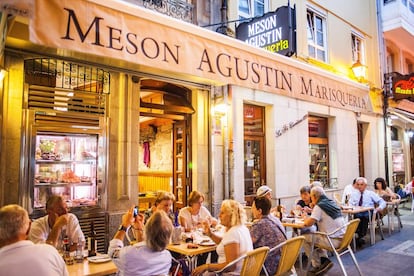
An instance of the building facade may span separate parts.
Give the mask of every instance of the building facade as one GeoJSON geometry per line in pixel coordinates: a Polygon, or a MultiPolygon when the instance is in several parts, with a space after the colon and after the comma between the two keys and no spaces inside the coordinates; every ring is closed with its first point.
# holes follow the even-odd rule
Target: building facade
{"type": "MultiPolygon", "coordinates": [[[[35,209],[36,194],[33,189],[53,190],[59,182],[61,170],[44,164],[64,162],[60,158],[51,160],[36,157],[35,134],[54,136],[55,132],[98,135],[100,141],[92,152],[84,146],[79,152],[82,163],[92,157],[97,160],[96,179],[91,209],[97,207],[105,213],[110,237],[120,222],[120,214],[133,204],[141,204],[146,209],[153,198],[151,194],[158,189],[171,190],[177,198],[176,209],[186,205],[186,197],[192,189],[204,192],[213,213],[217,214],[222,200],[229,197],[248,204],[259,186],[265,184],[271,188],[275,204],[291,205],[298,196],[300,186],[319,180],[330,194],[339,191],[360,174],[371,180],[385,173],[385,143],[380,66],[378,21],[375,1],[291,1],[288,7],[286,1],[106,1],[102,2],[78,0],[63,4],[59,1],[22,1],[2,5],[2,33],[5,38],[2,55],[2,64],[5,71],[1,92],[1,205],[18,202],[30,209],[35,209]],[[249,18],[257,17],[251,26],[250,41],[256,41],[256,46],[237,38],[240,23],[250,23],[249,18]],[[277,22],[276,10],[287,12],[288,22],[277,22]],[[355,76],[352,70],[353,65],[365,70],[364,74],[355,76]],[[264,49],[259,45],[263,39],[272,42],[264,49]],[[288,49],[287,56],[275,52],[288,49]],[[288,38],[281,36],[287,30],[288,38]],[[52,181],[54,173],[58,181],[52,181]]],[[[78,195],[73,188],[77,183],[65,182],[65,193],[69,201],[78,195]]],[[[74,169],[73,179],[90,176],[74,169]]],[[[73,203],[86,199],[80,195],[73,203]]]]}

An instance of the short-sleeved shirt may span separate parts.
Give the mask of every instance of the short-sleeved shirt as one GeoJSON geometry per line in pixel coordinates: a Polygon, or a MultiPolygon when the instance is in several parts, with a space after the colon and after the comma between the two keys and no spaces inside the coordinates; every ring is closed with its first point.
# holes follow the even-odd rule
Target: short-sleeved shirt
{"type": "Polygon", "coordinates": [[[31,241],[27,240],[23,240],[0,248],[0,276],[7,276],[11,275],[16,276],[37,275],[48,276],[67,276],[68,272],[64,260],[53,246],[46,244],[35,244],[31,241]]]}
{"type": "MultiPolygon", "coordinates": [[[[311,216],[311,218],[315,219],[317,223],[319,232],[330,233],[336,230],[336,229],[345,225],[345,221],[343,216],[337,217],[339,218],[334,219],[331,217],[317,205],[316,204],[313,209],[311,216]]],[[[337,232],[332,235],[333,238],[342,238],[345,233],[346,228],[344,228],[337,232]]]]}
{"type": "Polygon", "coordinates": [[[154,251],[146,246],[145,242],[140,242],[130,246],[124,246],[124,242],[118,239],[113,239],[110,243],[108,253],[119,270],[118,275],[122,276],[145,275],[168,275],[171,265],[172,258],[171,254],[168,250],[154,251]]]}
{"type": "MultiPolygon", "coordinates": [[[[254,241],[253,244],[253,248],[258,248],[263,246],[267,246],[270,248],[272,248],[285,241],[286,241],[286,235],[285,230],[279,219],[271,215],[263,216],[261,219],[254,222],[250,230],[251,235],[254,241]]],[[[268,255],[265,261],[265,266],[269,274],[270,275],[274,275],[277,269],[280,257],[280,251],[276,251],[269,255],[268,255]]]]}
{"type": "Polygon", "coordinates": [[[211,214],[206,207],[202,206],[201,207],[198,214],[194,216],[194,215],[191,214],[191,207],[186,207],[182,208],[179,212],[179,217],[183,217],[185,219],[188,228],[192,228],[197,227],[197,226],[201,221],[211,217],[211,214]]]}
{"type": "MultiPolygon", "coordinates": [[[[52,229],[49,226],[48,219],[48,215],[40,218],[32,222],[31,227],[29,234],[29,238],[32,242],[37,243],[45,243],[52,229]]],[[[80,238],[84,242],[85,238],[78,221],[77,217],[73,213],[68,213],[68,224],[62,228],[62,232],[66,233],[72,243],[77,243],[80,238]]]]}
{"type": "MultiPolygon", "coordinates": [[[[221,241],[217,246],[216,251],[218,255],[218,263],[224,263],[226,260],[224,246],[233,243],[239,244],[239,250],[240,256],[248,252],[249,251],[253,250],[253,246],[249,230],[245,225],[235,225],[230,228],[227,232],[225,232],[221,241]]],[[[239,262],[235,268],[234,273],[240,273],[242,266],[242,262],[239,262]]]]}

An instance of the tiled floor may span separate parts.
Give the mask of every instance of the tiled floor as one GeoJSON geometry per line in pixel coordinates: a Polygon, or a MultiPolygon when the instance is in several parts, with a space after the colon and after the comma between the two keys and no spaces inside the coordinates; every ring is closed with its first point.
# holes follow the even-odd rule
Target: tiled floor
{"type": "MultiPolygon", "coordinates": [[[[400,232],[394,231],[389,236],[388,231],[387,219],[383,219],[385,224],[383,227],[385,240],[381,240],[377,232],[375,245],[371,246],[368,244],[362,248],[357,250],[356,255],[357,260],[364,276],[409,276],[414,275],[414,214],[410,212],[411,206],[409,202],[405,207],[400,209],[401,216],[403,227],[400,232]]],[[[358,275],[358,271],[354,265],[349,254],[342,257],[342,258],[349,276],[358,275]]],[[[331,276],[343,275],[335,257],[330,258],[334,262],[335,266],[324,275],[331,276]]],[[[299,275],[304,275],[304,273],[299,272],[299,275]]]]}

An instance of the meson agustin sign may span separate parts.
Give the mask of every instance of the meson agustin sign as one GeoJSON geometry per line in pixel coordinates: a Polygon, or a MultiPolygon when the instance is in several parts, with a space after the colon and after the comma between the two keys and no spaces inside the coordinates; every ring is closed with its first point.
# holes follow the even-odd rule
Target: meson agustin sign
{"type": "Polygon", "coordinates": [[[295,13],[295,9],[287,6],[283,6],[278,8],[276,11],[267,13],[260,17],[255,18],[248,22],[241,23],[236,30],[236,37],[250,45],[257,47],[263,48],[271,52],[277,53],[288,56],[293,55],[296,51],[296,37],[294,32],[296,28],[295,13]]]}

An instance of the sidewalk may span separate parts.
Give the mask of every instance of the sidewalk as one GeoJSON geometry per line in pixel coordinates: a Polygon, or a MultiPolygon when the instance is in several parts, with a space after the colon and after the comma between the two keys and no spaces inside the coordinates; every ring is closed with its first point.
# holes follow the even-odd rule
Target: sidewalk
{"type": "MultiPolygon", "coordinates": [[[[376,236],[376,242],[374,246],[366,245],[362,248],[357,250],[356,257],[362,272],[366,276],[380,276],[384,275],[391,276],[405,276],[414,275],[414,215],[411,211],[411,203],[407,202],[404,208],[400,207],[401,218],[403,227],[399,233],[396,228],[389,236],[387,221],[387,217],[384,218],[384,224],[383,228],[384,234],[384,239],[382,241],[378,232],[376,236]]],[[[357,270],[349,254],[346,254],[342,259],[347,270],[349,276],[359,275],[357,270]]],[[[330,259],[334,262],[334,266],[324,275],[331,276],[343,275],[339,265],[333,255],[330,259]]]]}

